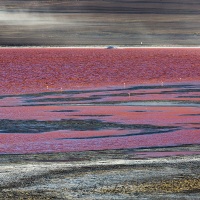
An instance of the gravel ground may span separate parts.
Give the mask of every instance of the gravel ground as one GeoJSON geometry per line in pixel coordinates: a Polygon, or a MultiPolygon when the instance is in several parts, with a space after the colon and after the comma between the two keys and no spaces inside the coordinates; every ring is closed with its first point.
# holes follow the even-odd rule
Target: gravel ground
{"type": "MultiPolygon", "coordinates": [[[[136,150],[110,150],[112,151],[100,151],[78,152],[65,153],[18,155],[0,155],[0,199],[83,199],[87,200],[92,199],[199,199],[200,187],[200,155],[180,156],[152,158],[146,158],[144,159],[135,157],[136,150]]],[[[176,150],[198,150],[199,146],[193,147],[176,148],[176,150]]],[[[157,151],[160,149],[155,149],[152,151],[157,151]]],[[[173,151],[173,148],[167,149],[173,151]]],[[[139,153],[143,150],[137,150],[139,153]]],[[[162,149],[164,152],[166,149],[162,149]]]]}

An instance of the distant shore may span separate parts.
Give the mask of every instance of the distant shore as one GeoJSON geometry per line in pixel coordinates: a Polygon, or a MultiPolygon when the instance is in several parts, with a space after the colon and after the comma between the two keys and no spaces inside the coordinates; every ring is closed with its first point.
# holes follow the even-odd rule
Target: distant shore
{"type": "Polygon", "coordinates": [[[196,48],[200,48],[200,46],[198,45],[190,45],[192,46],[177,45],[179,46],[175,45],[176,46],[170,45],[152,45],[148,46],[142,45],[131,46],[123,45],[90,45],[86,45],[64,46],[44,46],[31,46],[27,45],[23,46],[1,46],[0,44],[0,49],[7,48],[40,48],[62,48],[71,49],[78,48],[83,49],[81,48],[88,49],[92,48],[97,49],[108,49],[109,46],[113,46],[113,49],[127,49],[144,48],[180,48],[178,49],[184,48],[182,49],[188,48],[192,48],[190,49],[196,48]]]}

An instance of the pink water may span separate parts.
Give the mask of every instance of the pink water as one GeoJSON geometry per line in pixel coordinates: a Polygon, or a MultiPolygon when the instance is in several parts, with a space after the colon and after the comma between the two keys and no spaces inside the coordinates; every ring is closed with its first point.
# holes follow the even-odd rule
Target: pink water
{"type": "MultiPolygon", "coordinates": [[[[187,145],[200,145],[200,84],[199,80],[200,74],[199,59],[200,49],[148,49],[108,50],[98,49],[94,50],[72,49],[0,49],[0,55],[1,61],[0,76],[0,154],[61,152],[114,149],[125,149],[167,147],[187,145]]],[[[162,152],[154,153],[150,152],[136,155],[140,157],[151,157],[181,155],[185,153],[162,152]]],[[[185,154],[199,154],[200,151],[193,151],[185,154]]]]}

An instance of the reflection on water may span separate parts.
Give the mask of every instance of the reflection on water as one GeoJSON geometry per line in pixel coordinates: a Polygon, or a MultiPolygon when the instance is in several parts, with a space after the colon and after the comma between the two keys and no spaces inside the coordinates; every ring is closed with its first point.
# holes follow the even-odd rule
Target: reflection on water
{"type": "MultiPolygon", "coordinates": [[[[200,143],[200,82],[189,82],[189,83],[158,85],[147,85],[98,89],[82,90],[55,91],[33,94],[9,95],[0,96],[0,154],[11,153],[55,152],[95,150],[114,149],[167,147],[170,146],[193,145],[200,143]]],[[[150,157],[178,155],[181,154],[161,152],[153,153],[138,154],[139,157],[150,157]]],[[[198,154],[200,152],[196,151],[190,154],[198,154]]]]}

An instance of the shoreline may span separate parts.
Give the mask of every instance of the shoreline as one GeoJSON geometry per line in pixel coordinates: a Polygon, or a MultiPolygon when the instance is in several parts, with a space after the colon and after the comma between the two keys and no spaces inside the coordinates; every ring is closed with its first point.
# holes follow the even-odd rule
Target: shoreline
{"type": "MultiPolygon", "coordinates": [[[[157,158],[136,158],[127,150],[106,150],[104,151],[96,151],[46,154],[20,155],[0,155],[2,161],[0,171],[0,199],[16,199],[16,197],[20,199],[27,198],[32,199],[56,199],[111,199],[158,199],[162,198],[179,199],[183,198],[185,199],[198,198],[200,187],[200,178],[199,173],[200,155],[180,156],[157,158]]],[[[183,149],[190,149],[194,147],[179,147],[183,149]]],[[[197,144],[196,148],[199,148],[197,144]]]]}
{"type": "Polygon", "coordinates": [[[160,48],[158,49],[162,48],[166,49],[170,48],[174,48],[174,49],[178,48],[179,49],[184,48],[182,49],[189,48],[193,49],[196,48],[200,48],[199,44],[197,47],[196,45],[194,46],[175,46],[171,45],[167,46],[168,45],[160,46],[148,46],[142,45],[132,46],[114,45],[79,45],[81,46],[76,45],[74,46],[0,46],[0,49],[9,48],[42,48],[50,48],[55,49],[59,48],[73,49],[92,49],[90,48],[99,49],[106,49],[110,46],[114,47],[109,50],[118,49],[135,49],[140,48],[138,49],[147,48],[160,48]]]}

